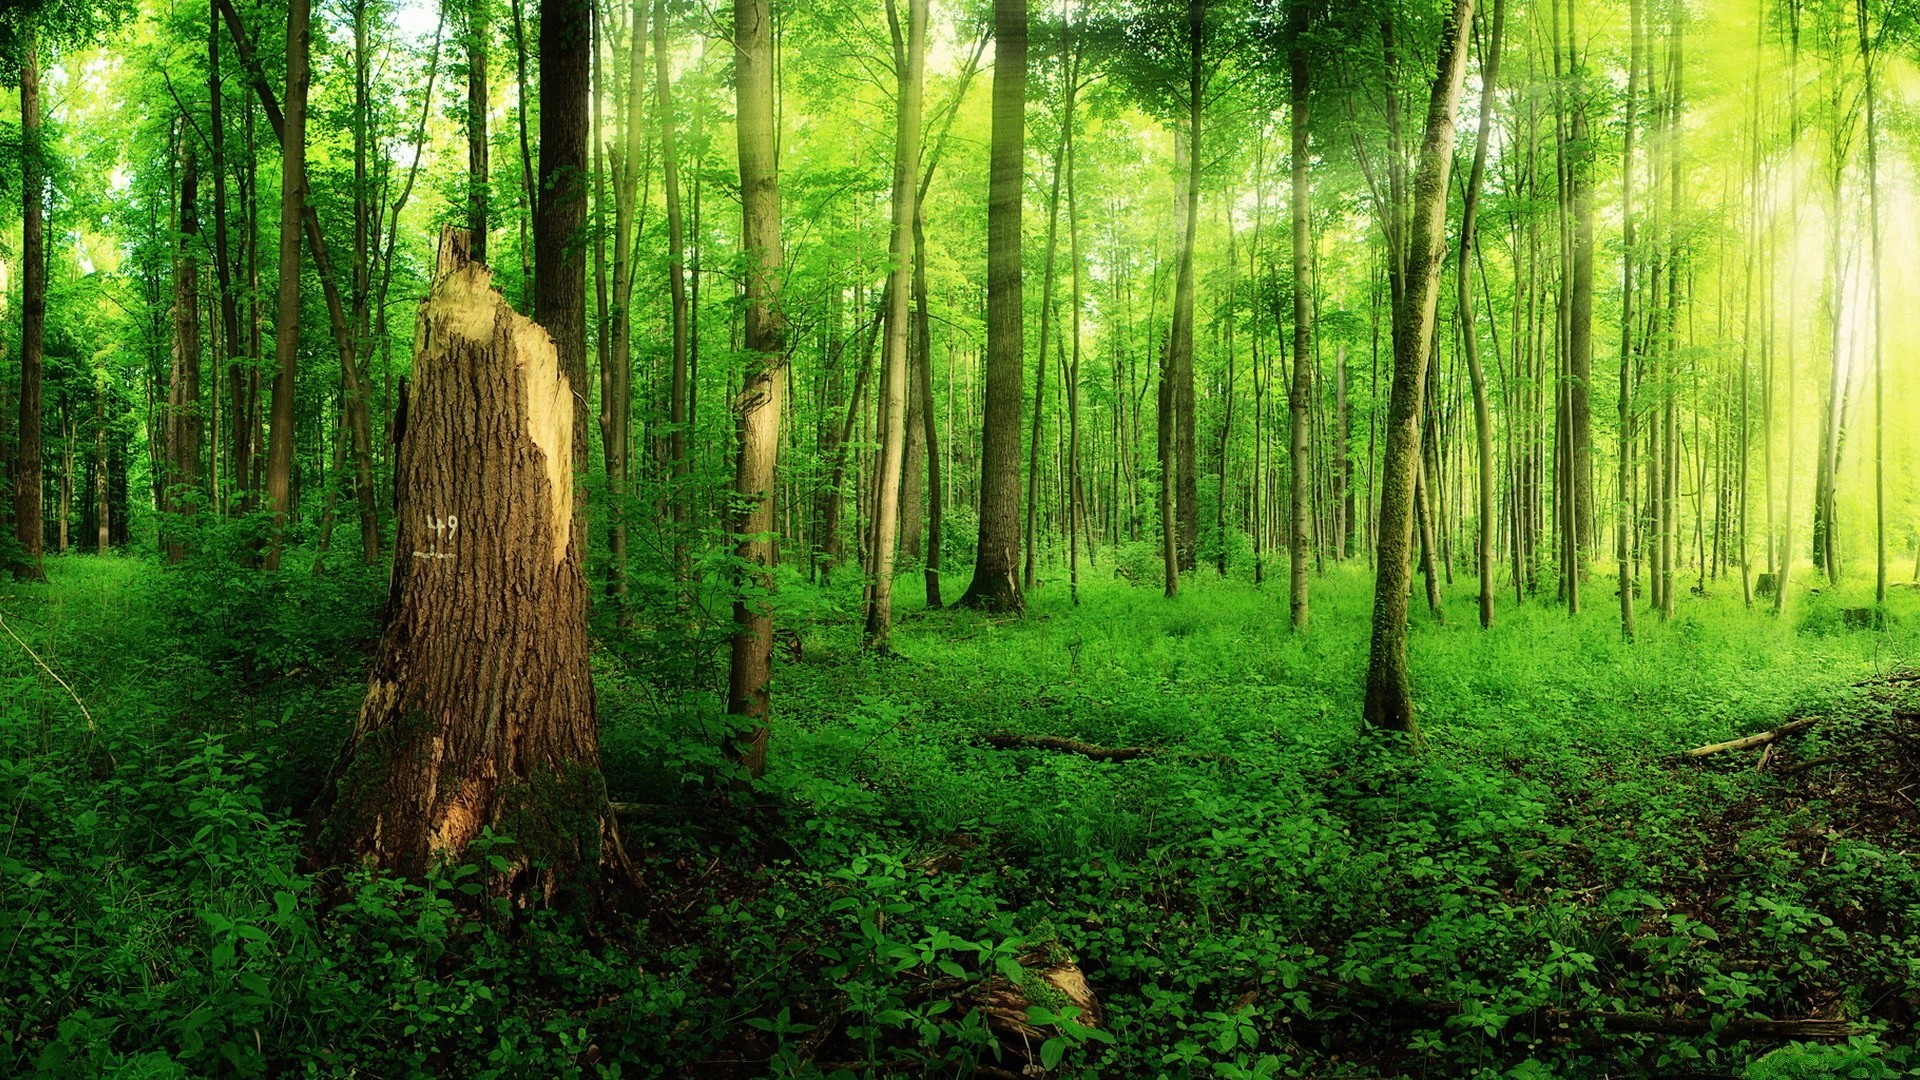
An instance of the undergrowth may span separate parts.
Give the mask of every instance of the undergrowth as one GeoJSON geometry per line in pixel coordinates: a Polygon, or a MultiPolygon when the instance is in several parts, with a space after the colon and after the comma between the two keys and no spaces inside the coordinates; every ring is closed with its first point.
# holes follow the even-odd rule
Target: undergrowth
{"type": "Polygon", "coordinates": [[[1494,630],[1478,630],[1469,583],[1455,587],[1444,625],[1416,613],[1411,655],[1426,751],[1362,732],[1357,721],[1371,581],[1355,568],[1316,578],[1312,631],[1289,634],[1283,595],[1199,573],[1173,603],[1151,586],[1089,571],[1075,607],[1055,580],[1018,620],[960,611],[902,613],[888,658],[859,649],[856,586],[785,582],[772,770],[757,790],[728,798],[717,654],[723,620],[641,610],[636,630],[597,624],[603,755],[615,799],[644,806],[624,827],[647,894],[628,924],[587,930],[558,915],[510,915],[476,900],[489,853],[416,884],[359,873],[320,881],[300,864],[303,817],[356,710],[384,583],[359,571],[264,573],[113,558],[52,560],[52,584],[8,589],[0,612],[45,663],[0,640],[0,1073],[60,1075],[664,1076],[965,1075],[971,1067],[1021,1069],[966,995],[997,978],[1020,987],[1047,1042],[1026,1049],[1050,1074],[1151,1077],[1919,1076],[1920,822],[1891,795],[1920,688],[1877,680],[1920,662],[1920,599],[1904,591],[1876,629],[1839,618],[1849,595],[1797,595],[1784,620],[1743,608],[1734,586],[1683,600],[1667,625],[1645,616],[1631,644],[1604,608],[1572,620],[1546,602],[1502,603],[1494,630]],[[1681,761],[1677,752],[1809,716],[1822,722],[1778,746],[1681,761]],[[1157,751],[1124,763],[982,741],[1013,733],[1157,751]],[[1851,1037],[1818,1042],[1750,1037],[1744,1022],[1807,1017],[1847,1021],[1851,1037]],[[1034,977],[1035,959],[1075,962],[1101,1000],[1091,1017],[1034,977]],[[1701,1022],[1697,1032],[1623,1032],[1620,1017],[1701,1022]]]}

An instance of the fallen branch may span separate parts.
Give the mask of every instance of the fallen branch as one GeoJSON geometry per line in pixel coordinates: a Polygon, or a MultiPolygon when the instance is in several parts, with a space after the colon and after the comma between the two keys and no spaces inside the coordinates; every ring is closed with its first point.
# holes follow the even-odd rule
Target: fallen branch
{"type": "Polygon", "coordinates": [[[1783,775],[1790,774],[1822,766],[1836,763],[1842,759],[1839,755],[1826,755],[1790,764],[1778,770],[1783,775]]]}
{"type": "Polygon", "coordinates": [[[987,745],[999,749],[1037,748],[1078,754],[1094,760],[1116,762],[1134,760],[1155,755],[1162,752],[1158,747],[1104,747],[1058,736],[1007,734],[985,734],[982,739],[987,745]]]}
{"type": "Polygon", "coordinates": [[[1702,757],[1725,751],[1745,749],[1770,743],[1784,735],[1804,730],[1819,722],[1819,717],[1809,717],[1791,721],[1771,730],[1724,742],[1699,747],[1685,751],[1684,756],[1693,758],[1702,757]]]}
{"type": "Polygon", "coordinates": [[[1080,755],[1096,761],[1121,762],[1162,755],[1234,765],[1234,759],[1222,754],[1164,749],[1160,747],[1139,746],[1127,747],[1105,747],[1057,736],[998,733],[979,736],[983,743],[997,749],[1043,749],[1080,755]]]}

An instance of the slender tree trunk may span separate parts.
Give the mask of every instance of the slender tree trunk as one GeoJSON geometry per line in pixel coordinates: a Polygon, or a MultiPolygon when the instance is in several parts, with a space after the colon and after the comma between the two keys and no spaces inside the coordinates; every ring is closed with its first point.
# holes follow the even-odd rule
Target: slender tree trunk
{"type": "Polygon", "coordinates": [[[1638,123],[1641,50],[1641,0],[1630,0],[1629,56],[1622,155],[1622,283],[1618,399],[1619,446],[1617,480],[1615,552],[1622,636],[1630,642],[1635,636],[1635,576],[1630,555],[1632,468],[1635,417],[1632,376],[1634,357],[1635,314],[1634,300],[1636,246],[1635,189],[1635,147],[1638,123]]]}
{"type": "Polygon", "coordinates": [[[668,265],[672,326],[669,453],[676,490],[672,494],[673,519],[677,530],[674,549],[676,573],[684,578],[690,573],[687,543],[683,532],[689,519],[689,474],[688,440],[690,419],[689,330],[690,317],[687,290],[684,228],[680,191],[678,141],[667,34],[667,6],[664,0],[655,0],[653,16],[653,42],[655,58],[656,96],[663,167],[663,187],[669,236],[668,265]]]}
{"type": "Polygon", "coordinates": [[[745,568],[734,605],[729,684],[729,711],[743,727],[730,742],[729,753],[753,777],[764,773],[767,755],[772,636],[774,485],[786,362],[785,321],[779,305],[783,261],[777,181],[772,19],[769,0],[734,0],[734,29],[738,159],[740,164],[745,264],[744,348],[752,357],[738,402],[738,451],[734,495],[740,509],[734,522],[735,556],[745,568]]]}
{"type": "Polygon", "coordinates": [[[1495,528],[1493,435],[1486,381],[1478,350],[1476,321],[1472,303],[1473,254],[1477,240],[1477,211],[1488,153],[1504,30],[1505,0],[1494,0],[1491,32],[1482,49],[1483,67],[1479,121],[1473,161],[1464,194],[1459,257],[1456,272],[1458,295],[1457,308],[1473,398],[1478,459],[1478,532],[1476,544],[1480,623],[1483,629],[1491,627],[1494,621],[1493,546],[1495,528]]]}
{"type": "Polygon", "coordinates": [[[1455,0],[1443,31],[1415,187],[1404,296],[1395,311],[1394,374],[1386,431],[1371,647],[1364,711],[1367,723],[1417,736],[1406,655],[1408,560],[1412,540],[1414,485],[1420,454],[1420,419],[1427,359],[1432,342],[1441,263],[1444,255],[1446,194],[1453,153],[1455,119],[1463,89],[1473,0],[1455,0]]]}
{"type": "Polygon", "coordinates": [[[171,513],[165,545],[169,562],[178,563],[185,556],[185,518],[193,513],[198,497],[201,435],[199,361],[200,347],[197,198],[199,169],[195,149],[188,143],[181,175],[174,271],[172,368],[169,382],[166,507],[171,513]]]}
{"type": "Polygon", "coordinates": [[[988,244],[986,393],[983,420],[978,544],[972,580],[960,604],[992,611],[1019,611],[1025,606],[1018,575],[1021,541],[1018,470],[1020,454],[1020,380],[1024,365],[1021,257],[1021,203],[1024,160],[1024,111],[1027,59],[1027,0],[994,0],[996,63],[993,82],[988,213],[988,244]]]}
{"type": "Polygon", "coordinates": [[[22,281],[21,364],[20,391],[13,482],[13,521],[17,548],[12,569],[17,580],[45,581],[42,554],[44,532],[42,506],[42,384],[46,298],[46,273],[44,203],[47,186],[42,128],[37,33],[30,19],[22,23],[20,83],[21,161],[23,219],[21,251],[22,281]]]}
{"type": "Polygon", "coordinates": [[[907,437],[908,361],[913,260],[913,221],[915,217],[922,114],[922,88],[927,16],[927,0],[908,0],[907,26],[902,30],[895,1],[888,0],[887,8],[898,84],[886,333],[882,370],[881,420],[882,434],[874,534],[874,574],[867,593],[866,646],[880,652],[890,651],[893,575],[902,506],[900,500],[907,437]]]}
{"type": "Polygon", "coordinates": [[[1856,14],[1865,81],[1865,117],[1869,203],[1869,225],[1872,263],[1870,276],[1872,304],[1874,422],[1874,481],[1876,572],[1876,604],[1885,605],[1888,591],[1888,572],[1886,527],[1884,434],[1888,421],[1885,411],[1882,262],[1882,238],[1878,176],[1878,152],[1875,54],[1869,39],[1867,0],[1856,0],[1856,14]]]}
{"type": "Polygon", "coordinates": [[[274,525],[265,561],[267,570],[279,569],[287,520],[292,510],[290,499],[295,439],[300,283],[301,228],[306,196],[305,136],[309,80],[309,0],[288,0],[287,71],[281,128],[282,158],[277,315],[275,321],[275,375],[272,393],[266,484],[268,500],[274,515],[274,525]]]}
{"type": "Polygon", "coordinates": [[[485,263],[487,259],[490,196],[488,114],[490,99],[488,79],[488,54],[491,32],[488,16],[487,0],[466,0],[465,46],[467,65],[466,132],[468,147],[467,202],[467,221],[473,257],[476,262],[485,263]]]}
{"type": "Polygon", "coordinates": [[[1022,588],[1027,591],[1034,589],[1036,560],[1040,536],[1038,524],[1040,473],[1048,342],[1053,333],[1055,312],[1054,296],[1058,216],[1067,136],[1064,118],[1061,137],[1052,157],[1052,175],[1047,204],[1047,223],[1037,360],[1034,378],[1033,410],[1028,442],[1028,463],[1022,588]]]}
{"type": "Polygon", "coordinates": [[[1173,415],[1176,422],[1178,554],[1179,568],[1184,572],[1196,567],[1198,540],[1198,497],[1195,422],[1194,327],[1195,279],[1194,256],[1203,161],[1202,122],[1204,103],[1204,53],[1206,0],[1188,0],[1188,48],[1189,74],[1187,90],[1188,169],[1185,188],[1184,230],[1180,239],[1170,343],[1173,384],[1173,415]]]}
{"type": "MultiPolygon", "coordinates": [[[[1292,37],[1290,56],[1291,193],[1294,357],[1289,392],[1290,454],[1290,569],[1289,592],[1290,625],[1296,633],[1307,630],[1309,619],[1309,588],[1308,481],[1310,461],[1308,414],[1312,399],[1313,314],[1311,304],[1312,288],[1310,162],[1309,64],[1307,34],[1311,13],[1307,0],[1295,0],[1291,9],[1292,37]]],[[[1197,58],[1194,92],[1198,96],[1197,58]]]]}

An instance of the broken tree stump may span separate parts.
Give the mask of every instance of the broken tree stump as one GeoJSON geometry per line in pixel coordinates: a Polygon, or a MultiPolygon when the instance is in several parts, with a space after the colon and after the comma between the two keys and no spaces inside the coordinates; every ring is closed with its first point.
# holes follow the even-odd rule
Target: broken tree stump
{"type": "Polygon", "coordinates": [[[313,852],[324,862],[360,861],[418,880],[439,863],[460,861],[485,828],[511,838],[489,882],[494,891],[534,905],[597,895],[610,878],[621,886],[632,880],[600,768],[586,626],[587,595],[575,525],[572,439],[575,398],[547,332],[509,307],[483,264],[470,260],[464,230],[443,230],[434,285],[419,309],[406,425],[398,440],[395,477],[396,554],[385,626],[356,723],[317,808],[313,852]]]}

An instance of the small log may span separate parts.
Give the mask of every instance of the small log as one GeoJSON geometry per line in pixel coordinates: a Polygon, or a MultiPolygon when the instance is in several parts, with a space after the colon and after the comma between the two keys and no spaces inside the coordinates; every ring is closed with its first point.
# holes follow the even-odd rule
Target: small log
{"type": "Polygon", "coordinates": [[[1791,721],[1771,730],[1724,742],[1699,747],[1685,751],[1684,756],[1692,758],[1702,757],[1725,751],[1745,749],[1770,743],[1784,735],[1807,729],[1819,721],[1819,717],[1809,717],[1791,721]]]}
{"type": "Polygon", "coordinates": [[[1236,760],[1226,755],[1204,752],[1172,750],[1159,747],[1105,747],[1057,736],[996,733],[979,736],[982,742],[995,749],[1043,749],[1082,755],[1094,761],[1123,762],[1161,755],[1231,765],[1236,764],[1236,760]]]}
{"type": "Polygon", "coordinates": [[[1093,760],[1115,762],[1134,760],[1162,753],[1158,747],[1104,747],[1058,736],[1000,733],[981,736],[983,741],[989,746],[999,749],[1037,748],[1082,755],[1093,760]]]}
{"type": "Polygon", "coordinates": [[[1838,755],[1826,755],[1790,764],[1779,770],[1782,775],[1795,773],[1814,768],[1839,762],[1842,758],[1838,755]]]}

